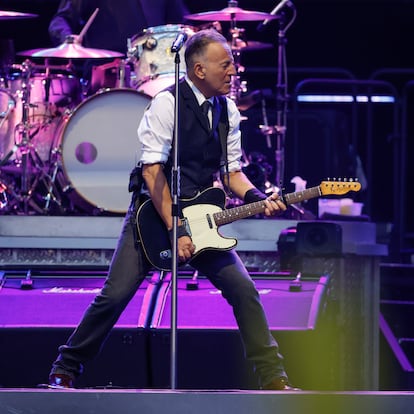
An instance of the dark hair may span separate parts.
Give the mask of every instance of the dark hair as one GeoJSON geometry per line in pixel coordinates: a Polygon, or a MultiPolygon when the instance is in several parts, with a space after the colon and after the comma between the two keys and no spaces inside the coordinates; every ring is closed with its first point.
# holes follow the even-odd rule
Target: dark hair
{"type": "Polygon", "coordinates": [[[186,44],[186,48],[184,57],[187,68],[191,68],[194,63],[195,58],[201,56],[204,52],[207,46],[212,43],[222,43],[227,45],[227,41],[226,38],[214,29],[205,29],[195,33],[194,35],[189,38],[186,44]]]}

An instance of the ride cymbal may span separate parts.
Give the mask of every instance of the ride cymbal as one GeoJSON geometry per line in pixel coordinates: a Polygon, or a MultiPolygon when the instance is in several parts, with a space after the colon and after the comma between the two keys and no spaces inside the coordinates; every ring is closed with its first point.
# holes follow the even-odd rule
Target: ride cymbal
{"type": "Polygon", "coordinates": [[[102,49],[87,48],[82,46],[81,44],[69,37],[70,38],[58,47],[46,49],[36,49],[19,52],[17,54],[22,56],[37,57],[42,57],[46,58],[50,57],[55,58],[80,59],[107,58],[120,57],[124,54],[114,51],[102,49]]]}
{"type": "Polygon", "coordinates": [[[218,11],[212,11],[186,15],[185,18],[190,20],[209,21],[248,21],[277,19],[278,16],[269,14],[264,12],[245,10],[238,7],[228,7],[218,11]]]}

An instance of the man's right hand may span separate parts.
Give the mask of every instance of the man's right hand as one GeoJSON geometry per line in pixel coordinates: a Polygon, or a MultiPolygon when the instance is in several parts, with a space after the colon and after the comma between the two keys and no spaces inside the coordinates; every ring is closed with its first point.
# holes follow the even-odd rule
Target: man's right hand
{"type": "Polygon", "coordinates": [[[177,239],[177,250],[178,258],[180,262],[185,262],[191,259],[191,258],[195,251],[195,246],[192,241],[191,237],[187,236],[182,236],[177,239]]]}

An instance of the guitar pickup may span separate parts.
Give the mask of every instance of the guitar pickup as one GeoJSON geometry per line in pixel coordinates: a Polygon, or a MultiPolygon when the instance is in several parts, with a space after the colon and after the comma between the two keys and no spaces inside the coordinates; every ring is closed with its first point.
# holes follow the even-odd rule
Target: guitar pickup
{"type": "Polygon", "coordinates": [[[210,229],[214,228],[213,227],[213,222],[212,222],[210,214],[206,214],[206,218],[210,229]]]}

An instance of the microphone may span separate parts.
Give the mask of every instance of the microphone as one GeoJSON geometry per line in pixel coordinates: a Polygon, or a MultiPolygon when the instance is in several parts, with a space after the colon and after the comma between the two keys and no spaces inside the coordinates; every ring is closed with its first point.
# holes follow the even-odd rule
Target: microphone
{"type": "MultiPolygon", "coordinates": [[[[278,14],[284,6],[288,5],[292,5],[292,4],[291,0],[282,0],[269,14],[274,16],[278,14]]],[[[263,22],[258,25],[256,30],[260,32],[261,31],[263,31],[265,27],[272,19],[265,19],[263,22]]]]}
{"type": "Polygon", "coordinates": [[[171,47],[171,51],[172,53],[176,53],[179,52],[182,47],[187,39],[187,34],[183,32],[179,32],[176,37],[171,47]]]}

